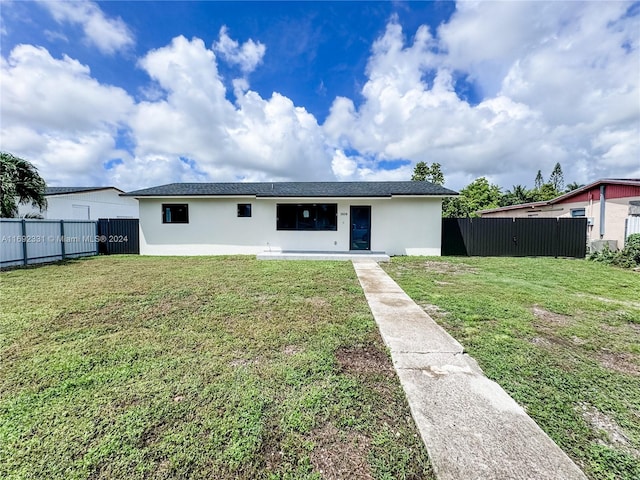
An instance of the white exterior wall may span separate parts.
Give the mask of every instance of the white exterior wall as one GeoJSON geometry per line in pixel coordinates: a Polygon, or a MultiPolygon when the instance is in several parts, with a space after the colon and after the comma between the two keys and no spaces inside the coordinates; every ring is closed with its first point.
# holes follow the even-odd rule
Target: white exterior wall
{"type": "Polygon", "coordinates": [[[441,198],[423,197],[376,199],[369,198],[357,199],[305,198],[267,199],[251,197],[215,198],[172,198],[161,199],[140,198],[140,253],[144,255],[191,255],[256,254],[271,250],[344,252],[350,249],[350,206],[371,206],[371,251],[384,252],[391,255],[440,255],[441,233],[441,198]],[[276,227],[276,206],[280,203],[336,203],[338,207],[337,231],[278,231],[276,227]],[[163,203],[187,203],[189,207],[189,224],[162,224],[162,207],[163,203]],[[237,203],[252,203],[252,216],[247,218],[237,217],[237,203]]]}
{"type": "Polygon", "coordinates": [[[119,196],[120,192],[114,189],[107,189],[94,191],[46,196],[48,205],[46,211],[40,212],[29,205],[19,205],[19,215],[24,215],[28,213],[39,213],[46,219],[96,220],[100,218],[138,218],[138,201],[133,198],[119,196]]]}
{"type": "MultiPolygon", "coordinates": [[[[593,225],[587,227],[587,241],[600,240],[600,200],[556,204],[542,207],[514,209],[483,214],[482,216],[494,218],[498,217],[553,218],[571,218],[571,210],[584,208],[586,217],[593,218],[593,225]]],[[[623,248],[625,237],[625,221],[628,215],[630,201],[639,201],[640,197],[624,197],[626,198],[607,199],[605,207],[605,232],[603,240],[616,240],[619,249],[623,248]]]]}

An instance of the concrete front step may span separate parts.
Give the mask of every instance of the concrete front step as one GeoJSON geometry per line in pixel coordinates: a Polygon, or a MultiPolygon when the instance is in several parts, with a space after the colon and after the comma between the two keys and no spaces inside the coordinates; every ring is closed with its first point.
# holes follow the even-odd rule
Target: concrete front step
{"type": "Polygon", "coordinates": [[[357,251],[342,252],[316,251],[274,251],[272,252],[263,252],[257,255],[257,260],[324,260],[347,261],[359,261],[366,260],[376,262],[388,262],[391,258],[383,252],[357,251]]]}

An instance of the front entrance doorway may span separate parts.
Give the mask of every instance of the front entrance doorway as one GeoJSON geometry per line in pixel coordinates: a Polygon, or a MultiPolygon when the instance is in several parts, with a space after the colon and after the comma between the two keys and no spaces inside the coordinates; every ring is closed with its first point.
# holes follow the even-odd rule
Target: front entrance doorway
{"type": "Polygon", "coordinates": [[[350,212],[351,229],[350,238],[350,250],[371,250],[371,206],[350,206],[350,212]]]}

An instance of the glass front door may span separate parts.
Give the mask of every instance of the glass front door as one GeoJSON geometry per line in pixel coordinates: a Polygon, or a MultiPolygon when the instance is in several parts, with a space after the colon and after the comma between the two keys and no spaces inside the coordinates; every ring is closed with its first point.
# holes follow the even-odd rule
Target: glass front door
{"type": "Polygon", "coordinates": [[[371,250],[371,245],[370,241],[371,237],[371,206],[351,206],[350,209],[351,231],[350,238],[350,250],[371,250]]]}

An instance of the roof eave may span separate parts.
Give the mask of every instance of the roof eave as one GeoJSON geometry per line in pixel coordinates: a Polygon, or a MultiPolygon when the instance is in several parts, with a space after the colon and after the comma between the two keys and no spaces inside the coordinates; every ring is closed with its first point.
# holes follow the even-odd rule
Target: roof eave
{"type": "Polygon", "coordinates": [[[492,209],[482,210],[477,211],[477,213],[490,213],[506,211],[522,209],[537,208],[546,206],[550,205],[550,201],[543,201],[541,202],[532,202],[524,204],[512,205],[492,209]]]}
{"type": "MultiPolygon", "coordinates": [[[[110,190],[112,189],[122,193],[118,195],[123,196],[126,192],[116,187],[108,186],[104,187],[98,187],[87,189],[66,192],[48,193],[44,195],[48,197],[53,196],[68,195],[77,194],[88,193],[105,190],[110,190]]],[[[56,188],[55,186],[51,188],[56,188]]]]}
{"type": "Polygon", "coordinates": [[[589,190],[590,190],[603,184],[620,185],[640,186],[640,181],[632,179],[624,180],[626,179],[600,179],[584,186],[561,195],[549,201],[550,204],[554,204],[560,202],[589,190]]]}

